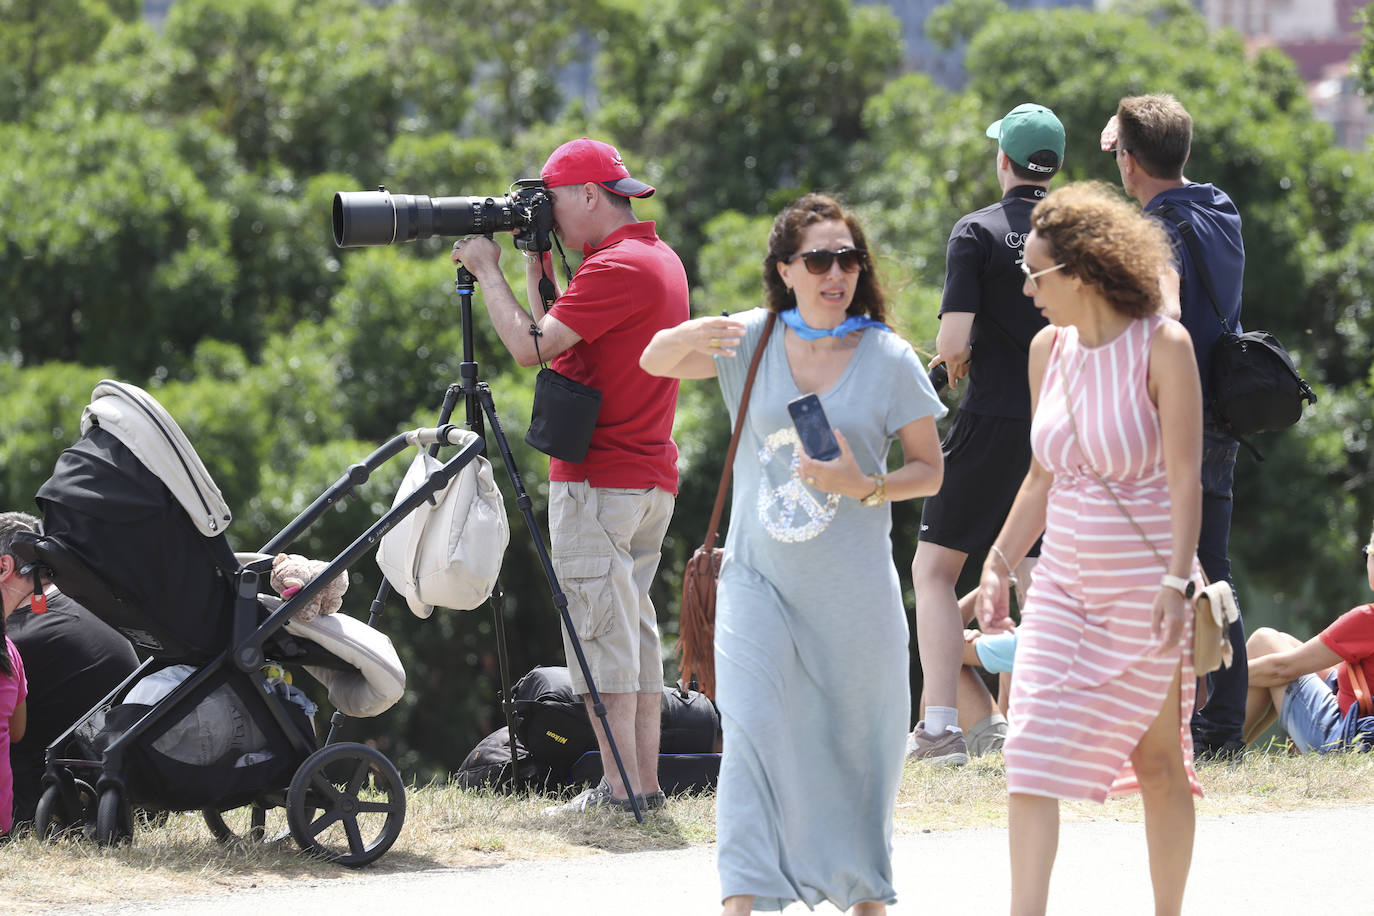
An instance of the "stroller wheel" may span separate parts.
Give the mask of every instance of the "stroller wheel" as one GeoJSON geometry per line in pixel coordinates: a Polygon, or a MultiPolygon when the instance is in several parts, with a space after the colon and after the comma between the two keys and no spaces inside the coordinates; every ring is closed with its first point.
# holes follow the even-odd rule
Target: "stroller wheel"
{"type": "Polygon", "coordinates": [[[276,836],[268,838],[266,829],[267,807],[254,803],[246,808],[246,823],[243,809],[234,809],[222,812],[216,808],[206,808],[202,810],[202,815],[208,828],[216,840],[227,845],[236,842],[259,843],[280,838],[276,836]],[[231,815],[228,819],[224,815],[231,815]]]}
{"type": "Polygon", "coordinates": [[[105,789],[99,797],[95,834],[96,842],[101,846],[110,846],[132,841],[132,811],[119,788],[112,786],[105,789]]]}
{"type": "Polygon", "coordinates": [[[54,839],[66,830],[86,824],[95,813],[97,798],[94,789],[84,780],[71,778],[69,772],[64,774],[60,781],[45,788],[37,805],[34,824],[35,835],[42,840],[54,839]]]}
{"type": "Polygon", "coordinates": [[[313,753],[296,771],[287,793],[287,815],[291,833],[302,849],[346,866],[359,867],[375,861],[389,849],[401,832],[405,813],[405,791],[398,771],[384,755],[370,747],[355,743],[340,743],[327,746],[313,753]]]}

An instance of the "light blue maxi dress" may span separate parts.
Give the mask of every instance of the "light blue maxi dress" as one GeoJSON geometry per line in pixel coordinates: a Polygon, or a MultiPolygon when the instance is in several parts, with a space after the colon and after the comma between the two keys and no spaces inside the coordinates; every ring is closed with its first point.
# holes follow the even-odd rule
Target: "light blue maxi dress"
{"type": "MultiPolygon", "coordinates": [[[[891,546],[891,506],[873,507],[807,487],[799,473],[799,443],[785,405],[801,394],[790,375],[781,322],[768,340],[751,398],[733,470],[733,499],[717,600],[715,643],[717,699],[723,717],[724,755],[718,790],[718,863],[722,897],[753,894],[755,910],[780,910],[797,899],[812,907],[825,899],[844,910],[863,900],[895,902],[891,864],[892,821],[910,717],[908,628],[891,546]]],[[[839,381],[820,397],[830,423],[846,436],[864,473],[883,472],[898,430],[913,420],[946,413],[909,343],[888,330],[868,328],[839,381]]],[[[733,422],[749,364],[768,313],[760,308],[743,315],[747,334],[735,357],[716,357],[719,382],[733,422]]]]}

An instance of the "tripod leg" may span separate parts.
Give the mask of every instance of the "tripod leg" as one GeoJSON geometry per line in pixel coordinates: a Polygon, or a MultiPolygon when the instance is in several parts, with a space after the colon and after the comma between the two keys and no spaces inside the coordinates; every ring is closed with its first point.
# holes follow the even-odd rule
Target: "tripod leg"
{"type": "Polygon", "coordinates": [[[517,504],[529,528],[557,609],[586,683],[593,710],[603,729],[622,783],[626,788],[632,810],[638,822],[643,823],[643,816],[607,717],[606,707],[595,685],[580,642],[567,609],[567,599],[558,582],[548,550],[508,442],[500,423],[490,389],[484,382],[476,386],[482,407],[517,495],[517,504]]]}

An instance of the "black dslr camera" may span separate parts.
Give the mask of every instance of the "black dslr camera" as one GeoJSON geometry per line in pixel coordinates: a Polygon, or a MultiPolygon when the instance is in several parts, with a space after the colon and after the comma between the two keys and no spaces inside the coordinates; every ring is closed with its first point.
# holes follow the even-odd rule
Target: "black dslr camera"
{"type": "Polygon", "coordinates": [[[517,230],[514,239],[517,249],[537,253],[550,250],[553,221],[552,201],[541,179],[523,179],[516,182],[506,197],[439,197],[393,194],[380,186],[377,191],[338,192],[334,195],[332,216],[334,240],[339,247],[380,246],[427,239],[436,235],[445,236],[491,235],[497,231],[517,230]]]}

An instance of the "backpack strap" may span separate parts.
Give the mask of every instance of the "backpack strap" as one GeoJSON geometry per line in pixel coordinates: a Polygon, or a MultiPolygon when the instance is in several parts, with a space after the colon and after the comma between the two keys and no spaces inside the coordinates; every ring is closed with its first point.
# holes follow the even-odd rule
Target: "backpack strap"
{"type": "Polygon", "coordinates": [[[1224,331],[1233,333],[1220,308],[1219,303],[1206,261],[1200,248],[1195,229],[1191,222],[1179,215],[1172,205],[1165,205],[1157,211],[1178,230],[1184,241],[1204,289],[1224,331]]]}
{"type": "Polygon", "coordinates": [[[1362,663],[1352,663],[1346,662],[1353,691],[1355,696],[1358,709],[1361,716],[1367,716],[1374,715],[1374,700],[1371,696],[1362,663]]]}

